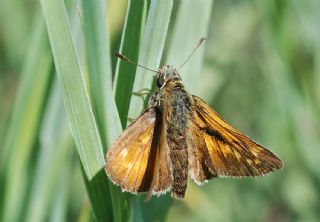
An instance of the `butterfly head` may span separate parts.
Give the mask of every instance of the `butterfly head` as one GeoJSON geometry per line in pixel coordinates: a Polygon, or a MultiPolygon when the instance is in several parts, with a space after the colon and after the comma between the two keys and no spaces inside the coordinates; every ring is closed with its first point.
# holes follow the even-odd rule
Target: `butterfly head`
{"type": "Polygon", "coordinates": [[[163,88],[168,82],[173,80],[177,81],[181,81],[182,80],[177,70],[173,66],[169,65],[166,65],[158,69],[157,74],[157,85],[159,88],[163,88]]]}

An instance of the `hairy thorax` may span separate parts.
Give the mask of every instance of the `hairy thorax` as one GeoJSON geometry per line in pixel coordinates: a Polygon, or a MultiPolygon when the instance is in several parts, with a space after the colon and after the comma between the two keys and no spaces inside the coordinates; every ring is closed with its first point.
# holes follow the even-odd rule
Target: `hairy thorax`
{"type": "MultiPolygon", "coordinates": [[[[191,109],[191,100],[188,93],[185,90],[183,86],[180,82],[172,81],[167,84],[162,90],[163,100],[162,99],[163,107],[167,108],[164,112],[167,124],[168,124],[167,129],[168,136],[173,138],[178,139],[184,138],[191,109]]],[[[176,149],[182,149],[181,147],[176,149]]]]}

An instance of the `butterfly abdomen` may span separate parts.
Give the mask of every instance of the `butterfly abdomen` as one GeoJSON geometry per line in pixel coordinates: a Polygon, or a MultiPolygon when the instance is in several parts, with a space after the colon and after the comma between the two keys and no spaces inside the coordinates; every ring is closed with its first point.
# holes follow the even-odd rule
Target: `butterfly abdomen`
{"type": "Polygon", "coordinates": [[[191,110],[191,102],[188,94],[182,87],[176,87],[170,90],[170,94],[166,93],[166,111],[165,113],[167,121],[167,140],[170,151],[170,158],[172,169],[173,178],[172,189],[172,195],[178,198],[183,198],[187,187],[188,175],[188,157],[186,135],[188,119],[189,119],[191,110]]]}

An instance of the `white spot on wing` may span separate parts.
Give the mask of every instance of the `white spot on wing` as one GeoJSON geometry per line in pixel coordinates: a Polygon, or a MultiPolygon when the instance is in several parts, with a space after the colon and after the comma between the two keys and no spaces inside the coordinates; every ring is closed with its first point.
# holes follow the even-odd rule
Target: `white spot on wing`
{"type": "Polygon", "coordinates": [[[127,169],[131,169],[131,168],[133,164],[131,163],[127,163],[126,166],[127,169]]]}
{"type": "Polygon", "coordinates": [[[126,156],[128,152],[128,150],[127,149],[123,149],[119,154],[121,157],[122,158],[126,157],[126,156]]]}

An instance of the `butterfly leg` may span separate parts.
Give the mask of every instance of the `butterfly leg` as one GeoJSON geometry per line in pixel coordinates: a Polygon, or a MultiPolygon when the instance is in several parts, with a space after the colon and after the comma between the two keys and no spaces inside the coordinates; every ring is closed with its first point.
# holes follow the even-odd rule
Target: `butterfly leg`
{"type": "Polygon", "coordinates": [[[128,116],[127,119],[127,120],[129,123],[130,124],[135,121],[136,118],[132,118],[128,116]]]}
{"type": "Polygon", "coordinates": [[[132,95],[134,95],[140,98],[141,98],[142,102],[145,103],[145,101],[148,96],[149,94],[150,96],[151,90],[147,88],[143,88],[145,89],[142,89],[136,92],[132,92],[132,95]]]}
{"type": "Polygon", "coordinates": [[[151,90],[147,88],[144,88],[136,92],[132,92],[132,94],[136,96],[143,97],[145,95],[147,95],[151,93],[151,90]]]}
{"type": "Polygon", "coordinates": [[[162,98],[163,100],[163,96],[160,91],[157,91],[155,92],[150,96],[148,104],[148,107],[160,107],[161,103],[162,98]]]}

